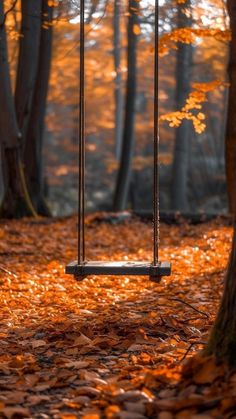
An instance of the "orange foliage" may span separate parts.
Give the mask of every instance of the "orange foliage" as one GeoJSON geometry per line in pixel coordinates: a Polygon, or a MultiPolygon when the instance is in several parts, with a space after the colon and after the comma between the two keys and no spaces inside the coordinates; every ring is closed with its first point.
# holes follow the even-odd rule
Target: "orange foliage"
{"type": "Polygon", "coordinates": [[[178,127],[181,125],[182,121],[186,119],[192,121],[195,130],[199,135],[205,130],[206,126],[204,122],[205,116],[203,112],[199,112],[202,108],[202,104],[207,101],[207,93],[208,93],[220,87],[226,87],[227,84],[217,80],[207,83],[194,83],[192,86],[194,90],[191,92],[186,100],[186,104],[182,108],[180,111],[172,112],[161,116],[159,121],[168,121],[170,127],[178,127]]]}
{"type": "MultiPolygon", "coordinates": [[[[174,415],[183,411],[184,417],[190,417],[206,410],[214,415],[214,409],[223,414],[230,406],[229,398],[235,393],[236,375],[230,377],[230,386],[223,385],[223,368],[215,368],[211,360],[202,362],[203,372],[193,364],[183,372],[187,378],[186,389],[179,394],[177,385],[184,360],[203,347],[214,318],[223,285],[223,277],[231,241],[231,228],[215,223],[203,224],[199,227],[185,224],[178,226],[162,226],[160,259],[173,261],[173,275],[156,285],[143,277],[92,277],[79,284],[71,277],[64,274],[64,265],[76,257],[76,218],[55,221],[43,219],[5,222],[0,232],[0,296],[1,300],[0,313],[1,320],[0,331],[0,416],[4,418],[23,417],[39,417],[43,414],[60,418],[116,418],[118,413],[123,417],[137,419],[143,417],[168,417],[163,414],[167,411],[174,415]],[[221,383],[210,391],[203,386],[216,379],[221,383]]],[[[100,214],[87,220],[88,257],[94,259],[132,259],[139,260],[152,258],[152,225],[135,220],[116,225],[116,217],[112,225],[103,222],[100,214]]]]}
{"type": "Polygon", "coordinates": [[[228,42],[231,38],[231,34],[230,30],[226,30],[206,28],[202,29],[188,28],[180,28],[174,30],[169,33],[164,34],[160,39],[159,48],[160,55],[162,56],[168,53],[170,49],[177,49],[177,43],[179,42],[188,44],[195,43],[199,38],[203,38],[212,37],[218,41],[223,42],[228,42]]]}
{"type": "MultiPolygon", "coordinates": [[[[108,3],[99,8],[99,17],[92,19],[90,23],[85,25],[86,37],[86,134],[91,135],[98,134],[108,146],[104,156],[109,168],[117,166],[114,160],[114,81],[115,77],[114,64],[114,59],[112,55],[113,43],[113,5],[108,3]]],[[[71,24],[71,17],[78,17],[79,10],[75,8],[73,16],[68,13],[61,14],[58,10],[58,17],[54,22],[54,34],[53,57],[49,94],[48,98],[50,111],[47,115],[47,128],[56,137],[62,135],[69,148],[70,142],[69,137],[73,137],[78,118],[78,112],[79,36],[79,24],[71,24]]],[[[160,53],[163,57],[172,49],[177,49],[177,43],[201,43],[201,57],[210,62],[214,73],[212,78],[221,79],[225,62],[225,45],[230,39],[230,33],[228,29],[224,30],[220,27],[205,28],[180,28],[164,34],[160,39],[160,53]],[[224,43],[224,48],[219,49],[217,42],[224,43]]],[[[136,119],[138,152],[147,145],[152,131],[152,122],[150,117],[152,113],[153,65],[153,33],[146,32],[142,24],[133,26],[134,33],[139,36],[138,65],[138,90],[144,92],[147,103],[147,110],[136,115],[136,119]]],[[[225,84],[217,81],[209,84],[210,89],[206,92],[196,86],[187,98],[184,107],[176,112],[169,112],[172,96],[166,104],[161,103],[161,121],[168,121],[170,126],[176,127],[180,125],[184,119],[191,120],[196,132],[202,133],[206,127],[205,116],[202,110],[203,103],[208,99],[207,93],[225,84]]],[[[20,22],[20,11],[19,7],[7,16],[7,23],[12,79],[14,80],[15,74],[20,22]]],[[[174,78],[171,72],[175,65],[175,59],[174,54],[170,55],[171,65],[165,63],[160,66],[160,85],[167,97],[169,91],[173,92],[175,85],[174,78]]],[[[121,18],[121,63],[119,71],[122,75],[122,88],[124,94],[124,84],[127,71],[125,49],[127,44],[126,35],[126,18],[121,18]]],[[[166,128],[162,136],[164,142],[170,142],[173,137],[166,128]]],[[[144,167],[149,161],[144,159],[134,163],[139,167],[144,167]]],[[[60,8],[62,3],[54,0],[48,0],[52,3],[60,8]]],[[[200,3],[195,11],[200,16],[202,12],[200,3]]],[[[11,0],[3,1],[7,9],[11,4],[11,0]]],[[[126,15],[126,5],[122,5],[122,15],[126,15]]],[[[177,0],[177,3],[184,4],[186,0],[177,0]]],[[[143,7],[140,14],[145,15],[143,7]]],[[[217,101],[216,94],[212,100],[217,101]]]]}

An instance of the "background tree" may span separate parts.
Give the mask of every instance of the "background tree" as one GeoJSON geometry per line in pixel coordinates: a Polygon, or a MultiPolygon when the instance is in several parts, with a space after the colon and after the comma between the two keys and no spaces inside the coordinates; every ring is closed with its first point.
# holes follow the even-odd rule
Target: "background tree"
{"type": "Polygon", "coordinates": [[[51,214],[44,197],[43,154],[42,156],[43,145],[44,123],[46,110],[47,96],[48,89],[52,51],[53,7],[49,5],[48,0],[43,0],[40,25],[41,29],[38,57],[38,63],[36,76],[28,123],[25,136],[24,151],[24,163],[27,185],[31,199],[36,210],[39,214],[47,216],[51,214]]]}
{"type": "Polygon", "coordinates": [[[127,76],[126,93],[125,112],[122,145],[122,150],[121,159],[119,167],[115,191],[113,209],[120,212],[126,208],[130,185],[132,166],[132,160],[134,149],[134,127],[135,109],[137,66],[137,42],[139,31],[137,35],[137,28],[139,28],[138,20],[139,14],[139,0],[129,0],[128,11],[128,18],[127,37],[128,41],[127,50],[127,76]]]}
{"type": "MultiPolygon", "coordinates": [[[[189,180],[188,176],[189,172],[189,160],[191,141],[191,133],[192,129],[190,121],[184,120],[182,124],[176,129],[175,144],[173,158],[171,189],[171,209],[185,213],[189,211],[188,196],[188,184],[189,180]]],[[[191,79],[193,60],[193,45],[189,43],[178,42],[176,65],[176,108],[181,109],[184,105],[187,98],[191,90],[191,79]]],[[[187,0],[184,4],[179,2],[178,6],[177,17],[178,28],[191,28],[192,24],[191,1],[187,0]]]]}
{"type": "Polygon", "coordinates": [[[5,18],[3,6],[3,2],[0,2],[0,83],[1,87],[0,92],[0,132],[1,154],[2,170],[4,194],[2,200],[0,212],[2,217],[14,217],[26,215],[34,215],[35,213],[27,190],[21,155],[21,140],[22,138],[17,121],[12,91],[8,58],[7,44],[5,24],[5,18]]]}
{"type": "MultiPolygon", "coordinates": [[[[39,213],[45,215],[50,214],[44,200],[42,165],[42,144],[44,120],[51,58],[52,28],[53,7],[45,0],[40,1],[22,0],[21,5],[21,24],[18,61],[16,75],[15,101],[13,96],[9,60],[7,50],[6,21],[2,1],[0,10],[1,16],[0,36],[1,50],[1,64],[0,75],[3,88],[0,92],[0,101],[2,110],[0,120],[0,133],[2,148],[1,158],[2,164],[4,195],[1,208],[1,216],[6,217],[19,217],[39,213]]],[[[14,2],[11,8],[12,11],[18,2],[14,2]]]]}
{"type": "Polygon", "coordinates": [[[114,81],[115,85],[115,151],[116,157],[118,161],[120,160],[122,144],[122,136],[123,114],[123,103],[122,84],[121,61],[121,27],[120,29],[121,23],[121,7],[120,0],[114,0],[114,11],[113,15],[114,35],[114,59],[115,77],[114,81]]]}
{"type": "Polygon", "coordinates": [[[33,93],[34,92],[39,53],[40,32],[41,28],[42,4],[42,0],[21,0],[21,25],[19,43],[19,55],[17,65],[15,95],[15,105],[18,124],[23,137],[23,142],[25,145],[25,130],[28,122],[33,93]]]}

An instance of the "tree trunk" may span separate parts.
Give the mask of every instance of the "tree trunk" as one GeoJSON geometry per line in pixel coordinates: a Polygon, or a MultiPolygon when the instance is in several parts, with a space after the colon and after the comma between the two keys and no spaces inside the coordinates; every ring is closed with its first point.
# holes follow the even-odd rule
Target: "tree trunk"
{"type": "Polygon", "coordinates": [[[225,280],[225,285],[223,295],[217,317],[212,330],[205,352],[206,355],[210,355],[214,354],[218,360],[224,361],[231,367],[236,367],[236,218],[234,224],[234,232],[231,253],[225,280]]]}
{"type": "Polygon", "coordinates": [[[227,0],[227,6],[230,19],[230,25],[232,36],[230,44],[229,55],[228,74],[230,83],[228,99],[228,109],[226,129],[225,148],[225,153],[226,173],[229,207],[230,212],[236,214],[236,5],[234,0],[227,0]]]}
{"type": "Polygon", "coordinates": [[[230,211],[234,214],[234,233],[232,243],[232,247],[226,274],[224,290],[218,313],[205,351],[205,355],[215,355],[217,359],[224,361],[231,367],[236,367],[236,210],[236,194],[235,190],[236,168],[236,5],[234,0],[227,0],[227,6],[230,19],[230,25],[232,33],[232,39],[230,45],[228,71],[230,83],[228,102],[228,109],[226,133],[225,153],[226,159],[226,172],[230,211]]]}
{"type": "Polygon", "coordinates": [[[115,151],[116,159],[120,162],[122,143],[122,133],[123,107],[122,86],[121,63],[121,58],[120,21],[121,12],[120,0],[114,0],[114,20],[113,24],[114,28],[114,65],[116,74],[114,82],[115,84],[115,151]]]}
{"type": "Polygon", "coordinates": [[[128,24],[128,41],[127,54],[128,68],[127,81],[126,94],[125,117],[122,144],[122,151],[120,165],[118,172],[116,187],[113,206],[115,211],[122,211],[126,208],[131,179],[132,165],[132,161],[134,146],[134,129],[135,109],[136,87],[137,48],[137,36],[135,32],[135,27],[138,23],[139,5],[139,0],[129,0],[128,13],[129,11],[128,24]]]}
{"type": "Polygon", "coordinates": [[[48,0],[43,0],[42,11],[41,31],[39,53],[37,74],[27,130],[24,151],[24,159],[25,171],[28,189],[34,206],[39,214],[49,216],[50,212],[44,197],[44,185],[42,165],[43,158],[42,153],[44,126],[44,121],[46,109],[46,104],[49,80],[52,48],[52,29],[53,7],[48,5],[48,0]]]}
{"type": "MultiPolygon", "coordinates": [[[[0,210],[1,217],[10,218],[32,215],[36,215],[26,189],[22,163],[20,157],[20,135],[17,123],[11,86],[8,60],[6,35],[5,28],[5,24],[0,26],[0,87],[1,85],[0,94],[0,138],[1,154],[4,194],[0,210]]],[[[4,22],[4,18],[3,2],[0,2],[0,22],[4,22]]]]}
{"type": "MultiPolygon", "coordinates": [[[[184,213],[187,213],[189,209],[188,200],[188,181],[189,159],[191,127],[190,121],[184,120],[178,129],[176,129],[176,133],[173,164],[172,169],[171,196],[171,209],[177,211],[184,213]]],[[[184,105],[190,91],[190,86],[192,63],[192,53],[193,49],[191,44],[180,43],[178,44],[176,68],[176,105],[177,109],[181,109],[184,105]]],[[[189,0],[187,2],[178,5],[178,28],[191,27],[192,20],[191,17],[187,17],[185,13],[185,9],[191,10],[191,1],[189,0]]]]}
{"type": "Polygon", "coordinates": [[[20,131],[24,135],[25,130],[28,119],[35,82],[37,69],[41,21],[40,22],[42,5],[41,0],[21,0],[21,13],[22,17],[21,24],[21,35],[20,40],[17,73],[15,95],[15,104],[17,120],[20,131]]]}

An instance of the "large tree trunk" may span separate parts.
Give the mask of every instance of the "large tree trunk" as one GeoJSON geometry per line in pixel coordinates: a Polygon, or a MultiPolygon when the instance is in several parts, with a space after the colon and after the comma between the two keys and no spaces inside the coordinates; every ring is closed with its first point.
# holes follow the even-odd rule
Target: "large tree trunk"
{"type": "Polygon", "coordinates": [[[234,0],[227,0],[228,11],[230,18],[230,25],[232,33],[232,39],[230,45],[228,73],[230,81],[228,104],[228,110],[226,134],[226,145],[225,149],[226,157],[226,172],[230,211],[234,214],[234,232],[231,252],[226,275],[223,295],[218,312],[205,352],[206,355],[214,354],[217,359],[224,361],[231,367],[236,367],[236,191],[236,102],[236,5],[234,0]]]}
{"type": "Polygon", "coordinates": [[[134,128],[135,110],[136,88],[137,47],[137,36],[135,32],[135,27],[138,23],[139,5],[139,0],[129,0],[129,4],[128,11],[129,15],[128,20],[128,42],[127,53],[128,69],[126,94],[125,117],[122,144],[122,150],[120,166],[118,172],[116,187],[113,206],[115,211],[121,211],[126,208],[130,184],[132,168],[132,161],[134,146],[134,128]]]}
{"type": "Polygon", "coordinates": [[[215,355],[217,359],[224,361],[231,367],[236,367],[236,219],[234,225],[234,233],[230,258],[226,275],[224,291],[217,317],[213,327],[205,353],[207,355],[215,355]]]}
{"type": "Polygon", "coordinates": [[[25,171],[28,189],[34,206],[39,214],[49,216],[50,212],[44,197],[44,183],[42,165],[43,158],[42,153],[44,127],[44,123],[46,108],[46,104],[49,80],[52,49],[52,31],[53,7],[49,5],[47,0],[43,0],[42,11],[41,32],[39,53],[37,74],[28,124],[27,128],[25,145],[24,150],[24,157],[25,171]]]}
{"type": "MultiPolygon", "coordinates": [[[[171,209],[177,211],[184,213],[188,212],[189,208],[188,201],[188,182],[189,160],[191,125],[190,121],[185,120],[176,131],[173,165],[172,170],[171,195],[171,209]]],[[[184,105],[190,91],[190,87],[192,64],[192,53],[193,49],[191,44],[180,43],[178,44],[176,68],[176,105],[177,109],[181,109],[184,105]]],[[[191,16],[187,17],[185,13],[186,8],[191,11],[191,1],[189,0],[182,4],[178,5],[178,28],[191,27],[192,21],[191,16]]]]}
{"type": "Polygon", "coordinates": [[[225,149],[226,172],[229,207],[230,212],[236,214],[236,5],[234,0],[227,0],[227,6],[230,19],[230,26],[232,35],[232,39],[230,43],[229,56],[228,74],[230,83],[228,101],[228,109],[226,130],[225,149]]]}
{"type": "Polygon", "coordinates": [[[32,97],[35,83],[37,67],[40,36],[41,20],[40,21],[42,4],[41,0],[21,0],[21,13],[22,17],[21,24],[21,35],[20,40],[17,73],[15,95],[15,106],[18,125],[23,136],[24,134],[28,120],[32,97]]]}
{"type": "Polygon", "coordinates": [[[122,146],[122,132],[123,110],[122,82],[121,67],[121,41],[120,22],[121,10],[120,0],[114,0],[114,15],[113,19],[114,33],[114,51],[113,49],[114,57],[114,64],[116,76],[114,81],[115,85],[115,150],[116,158],[119,162],[120,159],[122,146]]]}
{"type": "MultiPolygon", "coordinates": [[[[5,28],[5,24],[0,26],[0,87],[0,134],[1,156],[4,192],[3,199],[0,210],[0,216],[9,218],[14,217],[19,217],[27,215],[36,215],[26,189],[22,163],[20,157],[20,135],[17,123],[11,86],[7,50],[7,44],[5,28]]],[[[4,22],[4,18],[3,2],[0,2],[0,22],[4,22]]]]}

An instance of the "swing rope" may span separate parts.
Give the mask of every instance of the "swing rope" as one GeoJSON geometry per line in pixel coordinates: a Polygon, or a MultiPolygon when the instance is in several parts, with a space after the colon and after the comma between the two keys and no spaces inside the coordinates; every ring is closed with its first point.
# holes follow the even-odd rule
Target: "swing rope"
{"type": "Polygon", "coordinates": [[[84,16],[85,12],[84,7],[84,0],[80,0],[80,73],[79,100],[79,154],[78,158],[79,168],[79,173],[78,204],[78,264],[80,265],[85,262],[85,100],[84,91],[85,79],[84,46],[84,25],[85,27],[84,16]]]}
{"type": "MultiPolygon", "coordinates": [[[[85,262],[85,181],[85,97],[84,93],[85,87],[85,61],[84,57],[85,53],[85,9],[84,4],[85,0],[80,0],[80,75],[79,80],[80,84],[79,89],[79,155],[78,157],[79,171],[78,206],[78,265],[83,265],[85,262]]],[[[154,154],[153,163],[153,265],[158,266],[159,255],[158,253],[160,234],[159,209],[159,100],[158,96],[159,86],[159,74],[158,70],[159,64],[159,56],[158,54],[159,48],[158,44],[159,40],[159,7],[158,0],[155,0],[155,25],[154,68],[154,105],[153,142],[153,150],[154,154]]]]}
{"type": "Polygon", "coordinates": [[[155,31],[154,38],[155,36],[154,57],[154,140],[153,149],[154,153],[153,168],[153,264],[155,267],[158,263],[158,254],[160,234],[159,209],[159,100],[158,96],[159,88],[159,72],[158,70],[159,64],[159,7],[158,0],[155,0],[155,31]]]}

